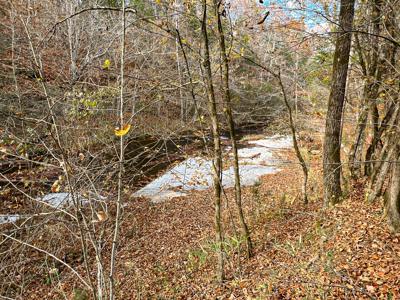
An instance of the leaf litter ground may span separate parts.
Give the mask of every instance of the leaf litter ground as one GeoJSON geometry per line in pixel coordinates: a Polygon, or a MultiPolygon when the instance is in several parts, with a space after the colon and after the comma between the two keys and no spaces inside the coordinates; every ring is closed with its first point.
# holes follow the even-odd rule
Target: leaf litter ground
{"type": "MultiPolygon", "coordinates": [[[[132,199],[124,209],[124,220],[122,225],[120,249],[118,255],[118,299],[341,299],[400,299],[400,235],[391,234],[387,228],[381,203],[367,204],[364,200],[364,182],[353,182],[347,200],[333,208],[321,210],[322,194],[321,182],[320,151],[314,150],[313,154],[307,153],[312,168],[309,188],[311,204],[303,205],[300,198],[301,170],[297,164],[281,166],[281,172],[264,176],[258,185],[244,188],[243,203],[250,226],[255,247],[254,256],[248,260],[243,256],[243,244],[239,235],[232,188],[226,191],[224,198],[224,211],[226,263],[227,280],[221,285],[216,284],[214,278],[215,250],[213,228],[213,200],[211,191],[194,191],[188,197],[172,199],[156,205],[145,199],[132,199]]],[[[73,277],[62,274],[57,285],[45,285],[42,280],[33,281],[26,287],[31,299],[56,299],[62,295],[72,295],[72,290],[78,286],[73,277]]],[[[320,144],[313,139],[303,139],[303,149],[321,149],[320,144]]],[[[281,154],[285,160],[296,161],[295,156],[290,150],[281,154]]],[[[77,259],[76,268],[83,273],[83,267],[77,259]]],[[[32,263],[40,261],[40,255],[35,255],[32,263]]]]}

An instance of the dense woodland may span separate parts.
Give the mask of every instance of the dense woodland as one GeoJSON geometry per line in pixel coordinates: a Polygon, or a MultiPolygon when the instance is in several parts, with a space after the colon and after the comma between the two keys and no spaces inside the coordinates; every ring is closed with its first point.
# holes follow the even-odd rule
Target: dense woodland
{"type": "Polygon", "coordinates": [[[0,0],[0,299],[385,299],[400,299],[400,0],[296,0],[290,1],[242,0],[0,0]],[[185,190],[176,186],[164,201],[153,201],[136,193],[169,170],[192,158],[206,159],[210,167],[209,188],[185,190]],[[243,158],[246,149],[266,136],[287,137],[292,146],[265,150],[275,159],[269,167],[277,168],[249,184],[243,176],[246,164],[264,156],[261,152],[243,158]],[[223,180],[227,169],[232,170],[232,184],[228,187],[223,180]],[[48,200],[63,195],[64,200],[56,203],[48,200]]]}

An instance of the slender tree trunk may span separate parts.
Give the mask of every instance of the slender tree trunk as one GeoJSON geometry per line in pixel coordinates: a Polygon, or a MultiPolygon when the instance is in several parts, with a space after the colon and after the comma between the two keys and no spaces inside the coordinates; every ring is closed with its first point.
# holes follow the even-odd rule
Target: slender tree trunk
{"type": "Polygon", "coordinates": [[[396,232],[400,232],[400,145],[397,145],[396,150],[396,162],[393,163],[392,177],[388,202],[386,204],[387,219],[389,227],[392,231],[396,232]]]}
{"type": "MultiPolygon", "coordinates": [[[[371,143],[367,149],[365,159],[365,175],[369,177],[372,173],[373,165],[372,159],[373,160],[376,149],[380,140],[379,131],[379,113],[376,102],[376,99],[378,95],[378,89],[376,86],[370,93],[369,97],[371,105],[370,110],[372,127],[373,129],[373,137],[371,143]]],[[[377,82],[376,85],[380,85],[377,82]]]]}
{"type": "Polygon", "coordinates": [[[372,202],[376,199],[382,195],[383,188],[386,178],[389,173],[391,162],[394,158],[396,149],[396,145],[392,145],[388,151],[386,156],[383,161],[378,173],[377,173],[375,182],[374,182],[372,187],[369,189],[368,202],[372,202]]]}
{"type": "MultiPolygon", "coordinates": [[[[195,93],[193,80],[190,67],[189,64],[188,57],[187,57],[185,49],[180,32],[178,28],[175,29],[177,35],[177,39],[179,43],[182,53],[185,64],[186,70],[187,72],[190,85],[190,92],[194,109],[193,121],[199,118],[200,114],[200,110],[196,97],[195,93]]],[[[186,108],[186,112],[190,109],[189,105],[187,103],[186,108]]]]}
{"type": "MultiPolygon", "coordinates": [[[[349,161],[349,170],[352,177],[355,178],[361,176],[361,162],[365,138],[366,126],[368,118],[369,112],[369,106],[367,102],[366,91],[366,84],[364,84],[362,100],[359,117],[358,116],[355,138],[354,142],[350,148],[350,151],[348,159],[349,161]]],[[[355,48],[358,55],[359,60],[362,71],[364,77],[367,78],[368,74],[367,66],[361,46],[358,34],[355,34],[355,48]]]]}
{"type": "MultiPolygon", "coordinates": [[[[110,263],[110,272],[109,276],[110,286],[110,291],[109,296],[110,300],[115,299],[115,266],[117,251],[119,234],[122,203],[122,178],[124,169],[123,165],[124,161],[124,136],[121,134],[120,139],[119,167],[118,176],[118,192],[116,206],[116,212],[112,245],[110,263]]],[[[120,83],[119,115],[119,126],[121,130],[124,126],[124,116],[123,112],[124,106],[124,75],[125,55],[126,21],[125,5],[125,1],[122,1],[122,33],[121,50],[120,83]]]]}
{"type": "Polygon", "coordinates": [[[214,198],[215,202],[215,230],[218,260],[217,269],[217,279],[220,283],[223,281],[225,276],[224,271],[224,265],[223,240],[221,216],[221,193],[222,189],[221,182],[222,165],[220,140],[218,119],[215,95],[213,83],[209,49],[209,43],[207,29],[207,0],[202,0],[203,11],[202,22],[203,52],[203,59],[204,77],[206,82],[208,101],[208,105],[210,113],[214,146],[213,173],[214,198]]]}
{"type": "MultiPolygon", "coordinates": [[[[392,130],[396,131],[395,127],[398,121],[399,111],[399,103],[392,103],[385,117],[382,121],[381,125],[379,129],[379,137],[381,138],[386,131],[388,132],[387,136],[392,137],[392,130]]],[[[385,142],[381,151],[380,150],[379,158],[374,163],[374,168],[373,168],[370,180],[370,186],[374,185],[376,178],[376,176],[379,172],[382,165],[382,162],[386,159],[387,151],[389,147],[390,142],[385,142]]]]}
{"type": "MultiPolygon", "coordinates": [[[[357,129],[356,140],[352,148],[350,159],[350,170],[352,175],[356,175],[356,173],[360,168],[360,164],[356,162],[357,156],[362,150],[362,144],[364,140],[365,132],[369,113],[371,116],[373,128],[373,140],[371,144],[368,148],[366,154],[365,163],[365,167],[364,171],[365,175],[370,175],[372,170],[372,164],[370,161],[380,138],[379,131],[379,113],[375,102],[378,95],[380,77],[378,73],[376,79],[374,76],[372,83],[367,83],[364,87],[364,98],[362,110],[358,121],[358,125],[357,129]]],[[[370,72],[375,73],[375,70],[370,72]]]]}
{"type": "Polygon", "coordinates": [[[376,165],[373,175],[369,183],[368,192],[369,192],[368,199],[369,202],[373,202],[377,197],[381,196],[384,184],[388,173],[389,173],[390,163],[392,160],[396,160],[396,145],[398,142],[398,138],[399,130],[397,129],[397,125],[399,121],[400,114],[398,109],[396,109],[395,113],[390,123],[389,130],[390,133],[384,146],[381,152],[380,158],[376,165]]]}
{"type": "Polygon", "coordinates": [[[302,191],[303,203],[308,204],[307,186],[308,182],[308,168],[304,159],[300,151],[300,149],[297,142],[297,136],[295,124],[293,118],[292,108],[291,108],[281,76],[280,71],[277,75],[283,96],[286,107],[288,112],[289,122],[290,127],[292,134],[293,145],[295,150],[296,155],[302,168],[303,174],[303,180],[302,191]]]}
{"type": "Polygon", "coordinates": [[[296,50],[295,57],[295,92],[294,90],[295,96],[294,94],[295,102],[295,119],[297,122],[298,116],[298,89],[299,71],[299,54],[296,50]]]}
{"type": "MultiPolygon", "coordinates": [[[[179,54],[180,42],[178,34],[175,39],[176,49],[176,56],[177,72],[179,79],[179,94],[180,115],[181,121],[182,123],[186,121],[186,103],[182,90],[183,83],[182,80],[182,75],[180,58],[179,54]]],[[[175,22],[175,27],[177,32],[179,32],[179,14],[176,14],[175,18],[174,16],[175,22]]],[[[175,1],[175,10],[177,13],[180,9],[180,3],[177,1],[175,1]]]]}
{"type": "Polygon", "coordinates": [[[368,118],[368,106],[364,104],[361,108],[361,112],[358,118],[357,123],[357,127],[356,131],[355,140],[350,150],[349,157],[349,165],[350,173],[353,178],[358,178],[361,174],[361,166],[362,152],[365,139],[365,133],[366,125],[368,118]]]}
{"type": "Polygon", "coordinates": [[[354,8],[355,0],[341,0],[339,20],[340,28],[340,32],[337,37],[333,65],[332,81],[327,113],[324,146],[323,156],[324,190],[324,205],[327,206],[331,203],[337,203],[340,199],[342,194],[341,185],[341,159],[340,154],[341,142],[340,138],[341,126],[341,120],[344,102],[350,50],[351,46],[351,33],[354,14],[354,8]]]}
{"type": "Polygon", "coordinates": [[[370,113],[373,132],[373,138],[371,143],[366,152],[365,163],[365,175],[369,176],[372,172],[373,164],[371,161],[374,156],[376,148],[380,139],[379,134],[379,113],[376,100],[378,96],[381,78],[382,76],[382,67],[380,63],[380,57],[379,57],[381,49],[378,37],[376,37],[380,34],[381,10],[382,0],[374,0],[372,4],[372,43],[372,58],[370,64],[370,69],[368,75],[374,81],[368,84],[367,96],[368,105],[370,105],[370,113]]]}
{"type": "Polygon", "coordinates": [[[242,204],[241,188],[240,173],[238,153],[236,140],[235,127],[232,109],[229,82],[229,64],[226,52],[225,40],[222,23],[221,16],[219,12],[220,4],[220,0],[214,0],[215,13],[218,24],[218,35],[222,69],[223,90],[225,106],[225,113],[228,121],[232,150],[234,157],[234,166],[235,188],[235,199],[241,225],[244,235],[246,241],[247,253],[248,258],[252,256],[252,242],[249,229],[245,219],[242,204]]]}

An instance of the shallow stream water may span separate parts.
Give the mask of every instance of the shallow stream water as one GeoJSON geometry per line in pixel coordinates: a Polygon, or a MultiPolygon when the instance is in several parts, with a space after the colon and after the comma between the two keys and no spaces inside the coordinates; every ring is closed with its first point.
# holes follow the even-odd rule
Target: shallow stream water
{"type": "MultiPolygon", "coordinates": [[[[154,203],[162,202],[177,197],[187,196],[192,190],[206,190],[212,187],[212,160],[197,156],[187,158],[186,160],[176,165],[162,175],[134,193],[133,196],[138,197],[147,197],[154,203]]],[[[268,174],[273,174],[281,170],[276,166],[281,162],[277,156],[279,150],[292,148],[292,137],[276,135],[255,140],[248,141],[246,146],[238,150],[240,175],[242,186],[248,186],[255,185],[259,180],[261,176],[268,174]]],[[[38,199],[38,202],[44,202],[55,208],[67,207],[73,203],[69,193],[50,193],[38,199]]],[[[224,188],[230,188],[234,186],[234,169],[231,167],[223,171],[222,176],[222,184],[224,188]]],[[[11,223],[15,222],[20,219],[30,218],[28,215],[9,214],[11,215],[0,215],[0,224],[11,223]]],[[[223,149],[225,157],[227,155],[232,159],[231,147],[227,147],[223,149]]],[[[81,197],[82,202],[88,201],[81,197]]]]}
{"type": "MultiPolygon", "coordinates": [[[[172,198],[186,196],[193,190],[205,190],[212,187],[212,160],[199,157],[191,157],[178,164],[150,183],[133,194],[135,197],[147,197],[154,203],[165,201],[172,198]]],[[[290,137],[286,136],[273,136],[255,140],[249,141],[247,146],[238,150],[241,184],[244,186],[250,186],[256,184],[262,175],[273,174],[281,170],[276,165],[280,162],[276,155],[280,149],[288,149],[292,147],[292,141],[290,137]]],[[[222,172],[222,184],[224,188],[229,188],[234,186],[234,169],[232,167],[222,172]]],[[[232,156],[230,146],[224,149],[225,154],[232,156]]]]}

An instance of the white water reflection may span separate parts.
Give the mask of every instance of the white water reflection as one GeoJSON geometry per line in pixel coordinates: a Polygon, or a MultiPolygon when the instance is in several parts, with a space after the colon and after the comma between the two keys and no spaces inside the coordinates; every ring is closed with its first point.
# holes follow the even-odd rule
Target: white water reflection
{"type": "Polygon", "coordinates": [[[64,205],[70,205],[68,204],[72,203],[72,198],[71,198],[69,193],[51,193],[46,195],[41,199],[40,200],[47,203],[52,206],[57,208],[58,207],[64,205]]]}
{"type": "Polygon", "coordinates": [[[284,136],[274,135],[276,136],[268,137],[262,139],[250,141],[247,143],[257,145],[272,149],[287,149],[293,147],[292,138],[288,136],[284,136]]]}
{"type": "MultiPolygon", "coordinates": [[[[72,200],[69,193],[51,193],[37,199],[38,202],[44,202],[53,207],[56,208],[63,206],[69,206],[72,202],[72,200]]],[[[0,215],[0,224],[13,223],[20,219],[22,219],[25,217],[22,215],[15,214],[11,215],[0,215]]]]}
{"type": "Polygon", "coordinates": [[[17,221],[20,217],[19,215],[0,215],[0,224],[11,223],[13,223],[17,221]]]}
{"type": "MultiPolygon", "coordinates": [[[[155,203],[164,201],[175,197],[186,196],[188,191],[195,190],[205,190],[212,187],[212,161],[199,157],[195,157],[187,159],[174,167],[141,189],[133,194],[137,197],[148,197],[155,203]]],[[[241,182],[243,186],[250,186],[255,184],[261,176],[268,174],[273,174],[280,171],[275,165],[279,159],[274,158],[274,153],[280,149],[292,148],[292,141],[290,137],[282,136],[275,136],[247,142],[257,146],[244,148],[238,150],[241,182]]],[[[232,166],[228,169],[223,171],[222,178],[222,185],[226,188],[234,187],[234,171],[232,166]]],[[[224,152],[229,152],[231,148],[227,147],[224,152]]]]}
{"type": "MultiPolygon", "coordinates": [[[[73,201],[72,197],[69,193],[63,192],[58,193],[50,193],[36,199],[37,203],[45,203],[49,206],[56,208],[64,208],[69,207],[73,205],[73,201]]],[[[17,220],[26,218],[27,216],[15,214],[10,214],[8,215],[0,215],[0,225],[8,223],[15,223],[17,220]]],[[[89,201],[81,195],[78,195],[77,198],[82,204],[88,203],[89,201]]],[[[94,201],[104,201],[105,197],[98,195],[91,199],[94,201]]]]}

